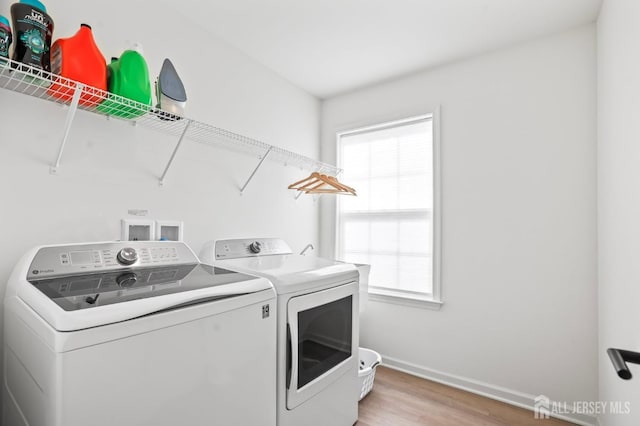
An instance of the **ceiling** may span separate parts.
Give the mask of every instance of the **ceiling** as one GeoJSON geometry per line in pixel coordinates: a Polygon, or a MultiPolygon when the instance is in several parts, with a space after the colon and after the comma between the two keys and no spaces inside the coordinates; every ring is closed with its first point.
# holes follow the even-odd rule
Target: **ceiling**
{"type": "Polygon", "coordinates": [[[198,24],[309,93],[321,99],[473,55],[591,22],[597,17],[602,0],[210,0],[206,2],[195,0],[180,0],[182,10],[198,10],[198,16],[206,16],[206,20],[198,20],[198,24]]]}

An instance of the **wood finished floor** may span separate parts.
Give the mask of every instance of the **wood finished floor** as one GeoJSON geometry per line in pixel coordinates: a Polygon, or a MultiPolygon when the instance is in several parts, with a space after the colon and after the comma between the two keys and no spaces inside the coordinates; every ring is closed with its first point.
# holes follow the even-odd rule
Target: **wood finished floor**
{"type": "Polygon", "coordinates": [[[486,425],[531,426],[572,425],[570,423],[556,419],[541,420],[534,418],[533,412],[417,377],[384,367],[378,366],[373,389],[359,404],[359,419],[356,426],[412,426],[417,425],[450,426],[482,426],[486,425]]]}

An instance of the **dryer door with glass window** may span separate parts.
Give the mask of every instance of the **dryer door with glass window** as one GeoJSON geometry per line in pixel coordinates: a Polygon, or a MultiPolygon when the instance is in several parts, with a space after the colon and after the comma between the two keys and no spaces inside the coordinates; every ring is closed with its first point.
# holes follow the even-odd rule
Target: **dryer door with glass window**
{"type": "Polygon", "coordinates": [[[291,298],[287,305],[287,327],[288,331],[287,364],[287,409],[293,409],[325,388],[350,370],[357,375],[358,285],[355,281],[341,286],[296,297],[291,298]]]}

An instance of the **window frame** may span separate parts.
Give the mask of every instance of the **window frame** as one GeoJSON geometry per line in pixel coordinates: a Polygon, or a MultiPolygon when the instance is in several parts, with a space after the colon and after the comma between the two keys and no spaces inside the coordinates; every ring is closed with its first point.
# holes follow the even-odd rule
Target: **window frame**
{"type": "MultiPolygon", "coordinates": [[[[421,308],[439,310],[443,304],[442,295],[442,273],[441,269],[442,259],[441,247],[442,239],[441,154],[440,131],[440,105],[431,112],[400,119],[391,120],[350,128],[336,132],[336,159],[339,168],[342,164],[341,138],[346,135],[351,135],[364,132],[383,129],[427,119],[432,120],[433,190],[432,233],[432,293],[419,293],[403,290],[382,289],[369,287],[368,292],[369,300],[421,308]]],[[[340,206],[341,199],[337,197],[335,208],[334,253],[339,253],[341,222],[340,206]]]]}

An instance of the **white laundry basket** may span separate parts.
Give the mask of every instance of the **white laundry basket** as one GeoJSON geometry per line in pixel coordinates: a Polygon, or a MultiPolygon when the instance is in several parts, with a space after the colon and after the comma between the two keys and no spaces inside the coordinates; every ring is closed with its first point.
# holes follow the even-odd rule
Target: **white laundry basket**
{"type": "Polygon", "coordinates": [[[372,389],[375,377],[376,368],[381,362],[381,356],[375,351],[361,347],[359,350],[359,371],[358,375],[360,383],[360,391],[359,400],[362,400],[372,389]]]}

